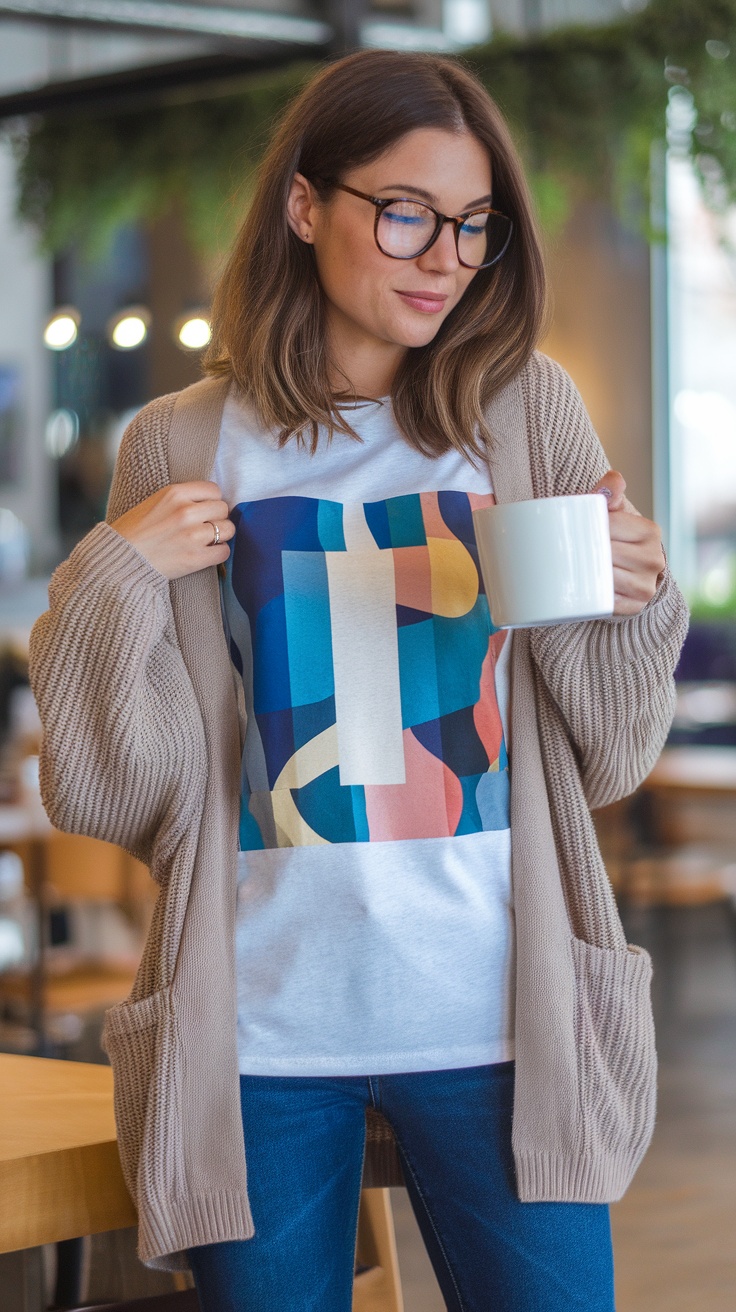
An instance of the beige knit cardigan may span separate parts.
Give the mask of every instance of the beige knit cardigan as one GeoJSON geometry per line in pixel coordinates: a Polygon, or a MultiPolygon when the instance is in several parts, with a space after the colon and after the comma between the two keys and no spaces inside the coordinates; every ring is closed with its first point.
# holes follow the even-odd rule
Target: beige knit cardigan
{"type": "MultiPolygon", "coordinates": [[[[170,583],[108,523],[167,483],[211,476],[228,380],[210,379],[148,404],[127,429],[119,454],[105,523],[98,524],[56,570],[49,587],[49,607],[31,631],[30,673],[42,720],[41,787],[47,812],[56,827],[117,843],[145,862],[161,888],[132,996],[106,1014],[105,1043],[114,1070],[119,1149],[126,1181],[139,1211],[139,1256],[150,1265],[179,1270],[188,1247],[253,1235],[238,1087],[234,937],[241,731],[214,567],[170,583]]],[[[512,1141],[520,1199],[604,1202],[622,1196],[647,1146],[655,1114],[656,1059],[649,995],[651,964],[643,950],[627,947],[588,811],[630,793],[654,766],[673,714],[673,672],[686,628],[686,608],[669,573],[640,616],[515,632],[511,671],[511,834],[516,933],[516,1079],[512,1141]]],[[[490,472],[498,501],[589,491],[609,467],[578,393],[564,369],[538,351],[490,407],[490,472]]],[[[385,1123],[371,1119],[365,1180],[383,1181],[396,1151],[385,1123]]]]}

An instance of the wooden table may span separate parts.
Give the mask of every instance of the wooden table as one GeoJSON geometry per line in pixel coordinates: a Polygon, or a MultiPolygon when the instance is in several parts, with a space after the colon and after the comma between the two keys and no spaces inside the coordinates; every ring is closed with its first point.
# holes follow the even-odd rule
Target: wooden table
{"type": "Polygon", "coordinates": [[[654,809],[654,819],[660,840],[673,846],[697,842],[720,846],[725,850],[732,849],[736,860],[736,747],[694,746],[666,748],[642,787],[651,799],[654,809]]]}
{"type": "Polygon", "coordinates": [[[603,836],[607,862],[614,873],[616,890],[623,899],[664,914],[666,908],[683,908],[722,903],[729,918],[729,927],[736,929],[736,747],[703,745],[666,748],[635,798],[618,804],[604,820],[603,836]]]}
{"type": "Polygon", "coordinates": [[[5,1312],[41,1308],[40,1245],[136,1224],[136,1213],[124,1182],[118,1158],[113,1110],[111,1069],[106,1066],[0,1054],[0,1255],[0,1304],[5,1312]]]}
{"type": "MultiPolygon", "coordinates": [[[[0,1309],[4,1312],[41,1312],[44,1307],[41,1245],[134,1225],[138,1219],[119,1166],[113,1110],[112,1070],[106,1066],[0,1054],[0,1309]]],[[[358,1230],[358,1253],[362,1263],[372,1268],[356,1277],[352,1312],[402,1312],[403,1305],[389,1193],[388,1189],[367,1189],[362,1192],[358,1230]]]]}
{"type": "Polygon", "coordinates": [[[704,792],[720,794],[736,790],[736,747],[694,746],[690,747],[669,747],[665,749],[644,784],[645,788],[686,790],[700,795],[704,792]]]}

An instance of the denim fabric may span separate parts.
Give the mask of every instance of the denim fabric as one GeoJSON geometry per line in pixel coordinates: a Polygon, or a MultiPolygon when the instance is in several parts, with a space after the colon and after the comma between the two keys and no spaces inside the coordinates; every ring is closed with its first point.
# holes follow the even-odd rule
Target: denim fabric
{"type": "Polygon", "coordinates": [[[460,1069],[363,1077],[241,1077],[241,1096],[250,1196],[256,1231],[254,1239],[210,1245],[190,1250],[189,1257],[204,1312],[350,1312],[356,1230],[364,1146],[365,1108],[371,1105],[383,1112],[393,1127],[399,1144],[410,1199],[449,1312],[614,1312],[613,1271],[609,1210],[604,1204],[520,1203],[516,1197],[511,1142],[514,1065],[506,1063],[460,1069]]]}

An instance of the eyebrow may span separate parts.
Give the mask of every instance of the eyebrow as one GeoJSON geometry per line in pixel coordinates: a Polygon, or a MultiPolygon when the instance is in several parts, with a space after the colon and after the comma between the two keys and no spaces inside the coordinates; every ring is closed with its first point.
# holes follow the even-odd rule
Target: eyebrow
{"type": "MultiPolygon", "coordinates": [[[[413,184],[405,184],[387,184],[381,188],[382,191],[393,190],[407,192],[417,196],[425,200],[433,206],[437,206],[437,198],[434,194],[423,189],[413,184]]],[[[469,210],[476,206],[480,206],[492,202],[492,195],[488,194],[469,203],[462,209],[469,210]]]]}

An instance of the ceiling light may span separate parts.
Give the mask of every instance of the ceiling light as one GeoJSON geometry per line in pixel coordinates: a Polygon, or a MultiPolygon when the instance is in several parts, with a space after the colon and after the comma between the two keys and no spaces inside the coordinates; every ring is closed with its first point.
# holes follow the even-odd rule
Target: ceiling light
{"type": "Polygon", "coordinates": [[[191,314],[178,323],[177,338],[179,343],[184,349],[193,351],[201,349],[208,345],[211,338],[211,327],[208,319],[203,314],[191,314]]]}
{"type": "Polygon", "coordinates": [[[145,307],[133,306],[121,311],[110,320],[107,327],[108,339],[113,346],[121,350],[130,350],[139,347],[146,339],[150,322],[150,313],[145,307]]]}
{"type": "Polygon", "coordinates": [[[77,339],[80,322],[79,312],[73,307],[65,306],[57,308],[49,318],[44,329],[43,336],[44,342],[48,348],[59,351],[69,349],[77,339]]]}

